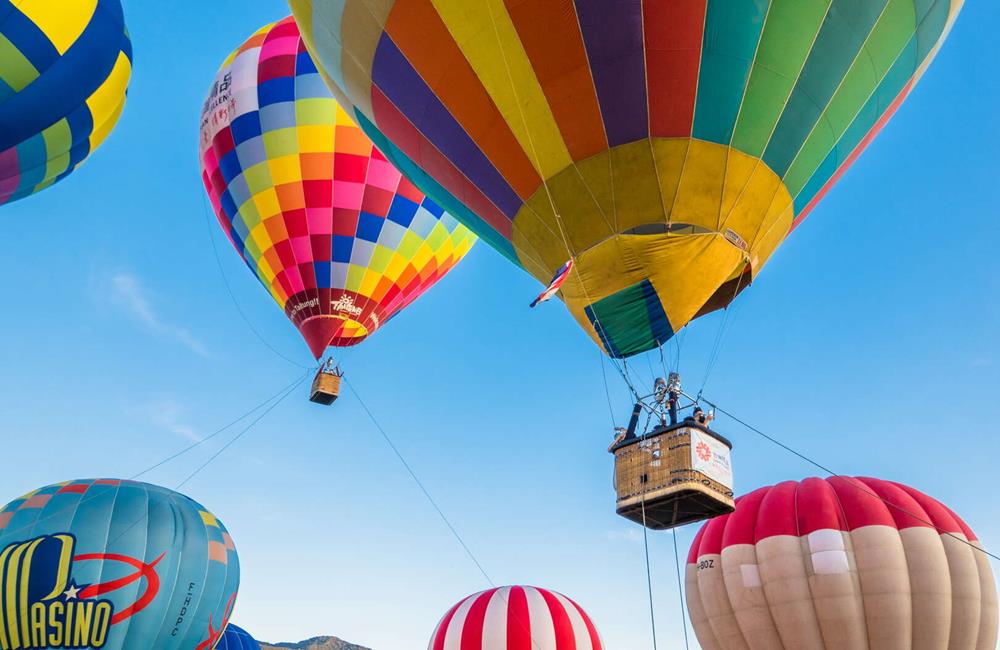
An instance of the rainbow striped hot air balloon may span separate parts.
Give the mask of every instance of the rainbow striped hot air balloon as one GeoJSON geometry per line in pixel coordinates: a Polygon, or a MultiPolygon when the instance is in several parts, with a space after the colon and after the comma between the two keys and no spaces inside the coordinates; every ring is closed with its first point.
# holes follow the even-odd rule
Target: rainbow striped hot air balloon
{"type": "Polygon", "coordinates": [[[560,292],[579,324],[612,356],[624,357],[660,346],[693,318],[729,304],[879,131],[927,68],[960,10],[962,0],[484,0],[288,1],[326,81],[373,140],[417,185],[516,264],[545,284],[570,259],[575,264],[560,292]]]}
{"type": "Polygon", "coordinates": [[[475,236],[399,174],[341,108],[325,86],[301,40],[291,17],[259,30],[226,59],[214,82],[202,114],[200,156],[204,183],[220,222],[244,260],[303,336],[317,359],[328,346],[350,346],[362,341],[451,270],[472,246],[475,236]]]}
{"type": "Polygon", "coordinates": [[[603,650],[604,646],[595,625],[581,607],[568,598],[554,591],[528,586],[508,586],[492,589],[470,596],[454,606],[441,620],[431,637],[427,650],[603,650]]]}
{"type": "Polygon", "coordinates": [[[16,200],[46,188],[69,174],[99,146],[113,128],[123,110],[131,69],[132,51],[120,0],[0,0],[0,204],[16,200]]]}
{"type": "Polygon", "coordinates": [[[112,650],[211,650],[219,640],[229,618],[239,586],[239,562],[231,537],[218,519],[198,503],[169,489],[132,481],[103,479],[70,481],[44,487],[15,500],[0,510],[0,647],[21,650],[76,648],[112,650]]]}
{"type": "Polygon", "coordinates": [[[235,625],[230,623],[227,627],[215,650],[260,650],[260,645],[250,634],[241,628],[235,625]]]}
{"type": "Polygon", "coordinates": [[[989,560],[971,529],[947,507],[913,488],[879,479],[837,477],[824,480],[816,478],[761,488],[739,499],[734,513],[712,520],[701,529],[692,545],[687,566],[687,600],[690,618],[704,650],[960,650],[994,650],[997,646],[997,591],[989,560]]]}

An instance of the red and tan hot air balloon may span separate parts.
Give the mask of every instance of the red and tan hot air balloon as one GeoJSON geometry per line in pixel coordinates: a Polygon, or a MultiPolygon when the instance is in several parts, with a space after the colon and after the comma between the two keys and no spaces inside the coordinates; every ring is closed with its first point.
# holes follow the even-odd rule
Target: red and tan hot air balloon
{"type": "Polygon", "coordinates": [[[552,591],[528,586],[506,586],[477,593],[456,604],[440,621],[431,638],[427,650],[603,650],[604,646],[594,624],[580,606],[565,596],[552,591]]]}
{"type": "Polygon", "coordinates": [[[703,650],[994,650],[997,646],[997,589],[987,557],[971,529],[946,506],[910,487],[878,479],[837,477],[784,483],[756,490],[738,500],[736,512],[710,521],[700,530],[689,553],[687,572],[687,601],[691,620],[703,650]]]}

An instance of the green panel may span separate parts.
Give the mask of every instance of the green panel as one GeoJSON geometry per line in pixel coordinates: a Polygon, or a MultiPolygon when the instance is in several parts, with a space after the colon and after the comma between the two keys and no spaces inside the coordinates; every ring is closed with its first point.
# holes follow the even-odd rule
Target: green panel
{"type": "MultiPolygon", "coordinates": [[[[834,0],[802,72],[764,154],[764,160],[778,176],[784,177],[799,151],[848,73],[886,6],[888,0],[834,0]]],[[[853,107],[855,112],[863,105],[865,98],[861,98],[853,107]]],[[[913,0],[898,0],[911,4],[913,0]]]]}
{"type": "Polygon", "coordinates": [[[369,268],[376,273],[383,274],[389,263],[393,259],[394,251],[380,244],[376,244],[369,264],[369,268]]]}
{"type": "Polygon", "coordinates": [[[0,61],[4,61],[0,71],[0,101],[6,100],[15,93],[23,89],[38,77],[38,72],[28,59],[13,45],[5,35],[0,34],[0,61]]]}
{"type": "Polygon", "coordinates": [[[585,308],[585,312],[592,326],[602,341],[608,354],[617,358],[628,357],[660,346],[675,335],[663,309],[660,297],[648,279],[642,281],[595,302],[585,308]]]}
{"type": "Polygon", "coordinates": [[[411,230],[407,230],[396,249],[401,256],[407,260],[412,260],[423,243],[423,240],[411,230]]]}
{"type": "Polygon", "coordinates": [[[826,185],[840,167],[856,149],[910,82],[914,73],[933,47],[941,38],[948,18],[950,7],[950,0],[939,0],[935,3],[919,2],[917,7],[924,11],[918,35],[911,39],[873,95],[830,153],[819,166],[795,198],[795,211],[798,215],[826,185]]]}
{"type": "Polygon", "coordinates": [[[266,153],[269,158],[276,158],[281,156],[294,154],[298,153],[297,130],[293,127],[289,127],[270,131],[263,132],[263,139],[266,153]]]}
{"type": "Polygon", "coordinates": [[[326,98],[319,98],[299,99],[297,98],[295,102],[296,123],[298,126],[309,125],[314,125],[331,126],[335,124],[336,114],[336,104],[333,100],[326,98]]]}
{"type": "Polygon", "coordinates": [[[761,156],[803,67],[832,0],[774,0],[768,15],[733,138],[733,147],[756,158],[761,156]]]}
{"type": "Polygon", "coordinates": [[[701,66],[699,76],[693,132],[695,138],[726,145],[730,142],[769,5],[768,0],[708,0],[701,66]]]}
{"type": "Polygon", "coordinates": [[[864,47],[821,116],[817,126],[802,145],[801,150],[785,174],[785,182],[793,196],[797,194],[859,114],[893,65],[898,61],[915,31],[916,23],[913,0],[891,0],[864,47]]]}

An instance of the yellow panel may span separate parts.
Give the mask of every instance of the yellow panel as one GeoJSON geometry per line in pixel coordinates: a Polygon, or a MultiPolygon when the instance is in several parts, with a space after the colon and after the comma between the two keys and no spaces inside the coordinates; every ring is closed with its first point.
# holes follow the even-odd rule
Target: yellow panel
{"type": "Polygon", "coordinates": [[[126,91],[131,74],[131,63],[124,53],[120,52],[111,73],[98,89],[87,99],[87,104],[96,126],[90,136],[91,152],[101,144],[114,126],[124,106],[126,91]]]}
{"type": "Polygon", "coordinates": [[[274,188],[269,187],[253,196],[253,201],[261,218],[265,220],[268,218],[281,213],[280,205],[274,188]]]}
{"type": "MultiPolygon", "coordinates": [[[[749,262],[755,274],[788,233],[793,217],[793,200],[779,178],[760,160],[724,146],[682,137],[630,143],[599,154],[549,180],[549,187],[575,251],[575,269],[561,289],[567,306],[588,333],[597,338],[584,311],[587,306],[644,280],[652,282],[674,331],[686,325],[725,282],[739,275],[749,262]],[[613,230],[600,206],[609,204],[613,198],[616,223],[613,230]],[[621,234],[635,226],[663,224],[643,235],[621,234]],[[613,188],[607,181],[607,156],[613,161],[613,188]],[[667,224],[690,224],[697,229],[667,229],[667,224]]],[[[543,187],[524,204],[514,221],[513,243],[523,265],[541,282],[548,283],[553,272],[569,258],[543,187]]]]}
{"type": "Polygon", "coordinates": [[[97,5],[97,0],[15,0],[14,5],[44,32],[60,54],[64,54],[77,39],[89,23],[97,5]]]}
{"type": "Polygon", "coordinates": [[[302,174],[299,155],[293,154],[269,159],[268,164],[272,183],[276,186],[291,183],[299,183],[302,179],[302,174]]]}
{"type": "Polygon", "coordinates": [[[335,141],[335,127],[331,125],[317,125],[303,126],[299,125],[297,129],[298,148],[301,153],[327,153],[333,150],[333,144],[335,141]]]}
{"type": "Polygon", "coordinates": [[[540,84],[502,0],[485,0],[478,2],[463,0],[432,0],[441,18],[535,168],[542,178],[551,178],[571,165],[572,160],[540,84]]]}

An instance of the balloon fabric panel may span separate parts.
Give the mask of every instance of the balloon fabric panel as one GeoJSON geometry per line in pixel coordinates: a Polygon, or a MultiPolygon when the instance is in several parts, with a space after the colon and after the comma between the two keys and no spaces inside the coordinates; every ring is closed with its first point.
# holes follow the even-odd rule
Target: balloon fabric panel
{"type": "Polygon", "coordinates": [[[223,524],[210,512],[187,497],[154,485],[114,479],[70,481],[41,488],[9,503],[0,513],[0,565],[6,566],[4,589],[0,595],[5,612],[21,612],[16,616],[6,615],[0,625],[0,643],[22,648],[102,647],[108,650],[124,650],[139,647],[163,650],[211,650],[220,638],[231,613],[239,584],[239,562],[233,541],[223,524]]]}
{"type": "Polygon", "coordinates": [[[908,486],[872,478],[831,477],[791,481],[756,490],[738,499],[735,512],[712,520],[700,529],[689,552],[686,583],[688,613],[701,645],[708,650],[728,650],[736,648],[874,650],[905,648],[961,648],[993,650],[997,642],[997,591],[989,561],[975,535],[963,521],[943,504],[908,486]]]}
{"type": "Polygon", "coordinates": [[[962,0],[624,0],[548,0],[542,2],[435,0],[391,0],[374,7],[364,0],[329,3],[289,0],[304,39],[328,85],[384,153],[422,189],[504,255],[544,283],[570,258],[576,263],[560,294],[578,323],[612,356],[624,357],[660,346],[694,318],[729,304],[884,126],[930,63],[960,11],[962,0]]]}
{"type": "Polygon", "coordinates": [[[201,160],[205,186],[222,226],[246,263],[300,331],[317,359],[328,346],[351,346],[363,340],[447,273],[469,250],[476,237],[399,173],[332,97],[306,51],[292,18],[261,29],[227,59],[219,73],[203,112],[201,160]]]}

